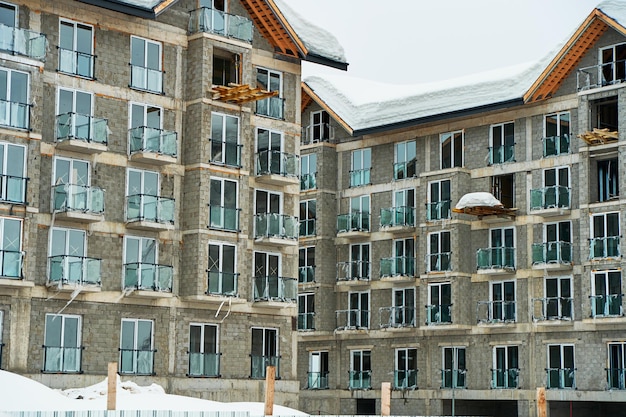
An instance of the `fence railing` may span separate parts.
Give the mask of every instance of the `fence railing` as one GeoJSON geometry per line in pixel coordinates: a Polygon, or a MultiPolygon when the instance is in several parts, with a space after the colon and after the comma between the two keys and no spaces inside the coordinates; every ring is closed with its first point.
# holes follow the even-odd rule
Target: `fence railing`
{"type": "Polygon", "coordinates": [[[569,208],[571,203],[570,197],[571,193],[570,187],[560,186],[552,186],[536,189],[531,189],[530,195],[531,199],[530,206],[530,210],[543,210],[553,208],[569,208]]]}
{"type": "Polygon", "coordinates": [[[223,36],[230,37],[247,42],[252,42],[253,32],[253,28],[252,21],[244,17],[239,16],[226,13],[222,11],[205,7],[191,11],[188,29],[190,33],[205,32],[214,33],[223,36]]]}
{"type": "Polygon", "coordinates": [[[547,389],[553,388],[562,389],[569,388],[573,389],[576,388],[575,380],[575,376],[576,368],[546,368],[547,378],[547,389]]]}
{"type": "Polygon", "coordinates": [[[239,223],[241,208],[231,208],[222,206],[210,205],[209,208],[209,228],[233,231],[239,231],[239,223]]]}
{"type": "Polygon", "coordinates": [[[298,239],[299,233],[299,223],[298,218],[288,215],[273,213],[263,213],[254,215],[255,221],[255,238],[264,237],[276,237],[286,239],[298,239]]]}
{"type": "Polygon", "coordinates": [[[124,264],[124,289],[149,290],[157,292],[172,292],[173,268],[172,266],[147,263],[136,262],[124,264]]]}
{"type": "Polygon", "coordinates": [[[224,272],[216,270],[207,270],[208,277],[207,286],[207,294],[213,295],[232,296],[238,296],[238,285],[239,273],[228,272],[224,272]]]}
{"type": "Polygon", "coordinates": [[[212,353],[190,352],[189,353],[188,376],[193,377],[220,377],[220,363],[221,353],[212,353]]]}
{"type": "Polygon", "coordinates": [[[365,280],[371,280],[371,263],[368,261],[348,261],[346,262],[337,262],[337,281],[365,280]]]}
{"type": "Polygon", "coordinates": [[[131,154],[139,152],[144,152],[177,157],[177,134],[176,132],[155,128],[141,126],[129,129],[129,150],[131,154]]]}
{"type": "Polygon", "coordinates": [[[151,68],[133,64],[129,64],[131,69],[131,78],[130,87],[133,88],[155,93],[159,94],[163,94],[163,71],[159,69],[151,68]]]}
{"type": "Polygon", "coordinates": [[[492,269],[515,269],[515,248],[511,247],[492,247],[490,248],[486,248],[478,249],[476,256],[477,262],[477,270],[492,269]]]}
{"type": "Polygon", "coordinates": [[[253,279],[253,293],[254,301],[268,301],[295,302],[297,299],[297,280],[293,278],[273,276],[255,276],[253,279]]]}
{"type": "Polygon", "coordinates": [[[101,285],[101,259],[91,258],[80,256],[58,255],[49,257],[49,283],[55,283],[81,285],[101,285]]]}
{"type": "Polygon", "coordinates": [[[545,297],[543,298],[532,298],[533,306],[533,320],[573,320],[573,298],[569,297],[545,297]]]}
{"type": "Polygon", "coordinates": [[[160,223],[165,223],[174,224],[174,216],[175,200],[171,198],[142,194],[127,196],[127,221],[148,221],[160,223]]]}
{"type": "Polygon", "coordinates": [[[69,184],[60,184],[53,187],[53,210],[56,212],[79,212],[97,214],[102,214],[104,211],[104,190],[98,187],[93,187],[81,185],[69,184]]]}
{"type": "Polygon", "coordinates": [[[47,46],[48,42],[46,36],[43,34],[25,29],[0,24],[0,50],[6,51],[12,54],[25,56],[42,61],[45,61],[47,46]]]}
{"type": "Polygon", "coordinates": [[[352,231],[369,232],[370,230],[370,212],[354,211],[350,212],[352,213],[338,215],[337,220],[337,233],[354,232],[352,231]]]}
{"type": "Polygon", "coordinates": [[[58,373],[82,373],[81,360],[83,347],[71,347],[49,346],[42,346],[44,353],[44,363],[43,372],[58,373]]]}
{"type": "Polygon", "coordinates": [[[572,242],[552,241],[554,242],[532,243],[532,261],[533,265],[540,264],[571,264],[572,260],[572,242]]]}
{"type": "Polygon", "coordinates": [[[346,310],[336,310],[336,329],[350,329],[369,328],[370,318],[370,310],[354,309],[350,309],[346,310]]]}
{"type": "Polygon", "coordinates": [[[380,210],[380,223],[381,227],[410,226],[415,226],[415,207],[400,206],[402,207],[398,207],[384,208],[380,210]]]}
{"type": "Polygon", "coordinates": [[[58,70],[61,72],[91,79],[94,79],[94,65],[96,56],[88,53],[57,47],[59,52],[58,70]]]}
{"type": "Polygon", "coordinates": [[[430,325],[447,324],[452,323],[452,304],[444,304],[440,305],[426,305],[426,325],[430,325]]]}
{"type": "Polygon", "coordinates": [[[108,141],[108,120],[78,113],[68,112],[56,116],[56,138],[57,142],[62,142],[66,140],[78,140],[86,142],[107,145],[108,141]]]}
{"type": "Polygon", "coordinates": [[[381,307],[379,310],[381,328],[386,328],[391,327],[395,328],[404,327],[412,327],[416,325],[416,311],[415,307],[399,306],[392,306],[390,307],[381,307]]]}

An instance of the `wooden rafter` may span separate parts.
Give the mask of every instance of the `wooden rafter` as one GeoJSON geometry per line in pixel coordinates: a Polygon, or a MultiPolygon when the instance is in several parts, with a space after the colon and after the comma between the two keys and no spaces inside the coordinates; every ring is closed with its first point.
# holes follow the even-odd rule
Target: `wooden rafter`
{"type": "Polygon", "coordinates": [[[577,136],[590,145],[598,145],[615,142],[619,140],[619,133],[616,131],[611,131],[607,128],[603,129],[598,129],[596,128],[589,132],[589,131],[577,136]]]}
{"type": "Polygon", "coordinates": [[[309,94],[308,95],[304,89],[302,89],[301,96],[301,112],[303,112],[313,100],[311,96],[309,94]]]}
{"type": "Polygon", "coordinates": [[[236,104],[241,104],[253,101],[261,100],[270,97],[278,96],[279,91],[268,91],[257,88],[251,88],[249,85],[245,84],[244,85],[231,83],[227,86],[214,86],[211,91],[213,94],[213,99],[236,104]]]}

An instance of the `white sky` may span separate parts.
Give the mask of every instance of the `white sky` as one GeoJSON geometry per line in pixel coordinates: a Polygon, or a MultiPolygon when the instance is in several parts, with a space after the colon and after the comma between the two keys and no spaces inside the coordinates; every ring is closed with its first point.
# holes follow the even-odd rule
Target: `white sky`
{"type": "MultiPolygon", "coordinates": [[[[334,34],[344,48],[349,65],[347,75],[393,84],[414,84],[447,79],[538,60],[569,36],[601,0],[385,0],[282,0],[306,19],[334,34]]],[[[345,72],[305,62],[303,66],[303,76],[344,73],[345,72]]]]}

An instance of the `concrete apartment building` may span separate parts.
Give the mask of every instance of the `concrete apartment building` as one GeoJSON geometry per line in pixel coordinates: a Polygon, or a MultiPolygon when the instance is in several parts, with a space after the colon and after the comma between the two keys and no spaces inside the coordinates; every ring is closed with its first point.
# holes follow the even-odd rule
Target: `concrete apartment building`
{"type": "Polygon", "coordinates": [[[391,415],[484,415],[537,416],[537,403],[546,399],[550,416],[624,416],[626,333],[621,223],[626,222],[625,182],[626,134],[626,11],[620,2],[608,1],[595,8],[558,51],[533,67],[491,73],[487,77],[418,88],[368,83],[341,77],[308,77],[303,84],[298,315],[298,374],[301,388],[299,409],[315,414],[380,414],[382,382],[392,383],[391,415]]]}
{"type": "Polygon", "coordinates": [[[345,59],[310,49],[310,42],[297,31],[300,20],[273,0],[80,0],[1,0],[0,7],[0,368],[28,376],[55,388],[86,386],[103,380],[109,362],[117,362],[119,374],[142,384],[156,382],[171,392],[222,401],[263,401],[266,364],[276,366],[276,403],[297,407],[299,384],[296,366],[296,311],[298,260],[299,149],[302,59],[345,69],[345,59]]]}

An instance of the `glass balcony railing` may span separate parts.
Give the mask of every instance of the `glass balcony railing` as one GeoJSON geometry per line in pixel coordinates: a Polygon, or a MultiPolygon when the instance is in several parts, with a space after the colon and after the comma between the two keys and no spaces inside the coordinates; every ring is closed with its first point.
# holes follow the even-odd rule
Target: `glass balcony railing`
{"type": "Polygon", "coordinates": [[[349,371],[349,389],[371,389],[371,371],[349,371]]]}
{"type": "Polygon", "coordinates": [[[573,320],[573,298],[569,297],[546,297],[544,298],[532,298],[533,306],[533,320],[573,320]]]}
{"type": "Polygon", "coordinates": [[[47,46],[48,42],[46,36],[43,34],[28,30],[0,24],[0,50],[8,52],[15,55],[20,55],[42,61],[45,61],[47,46]]]}
{"type": "Polygon", "coordinates": [[[189,33],[206,32],[241,40],[249,43],[252,42],[253,34],[253,28],[252,21],[244,17],[229,14],[212,8],[202,7],[191,12],[189,23],[189,33]]]}
{"type": "Polygon", "coordinates": [[[476,255],[477,263],[477,270],[492,269],[515,269],[515,248],[511,247],[494,247],[492,248],[483,248],[478,250],[476,255]]]}
{"type": "Polygon", "coordinates": [[[297,329],[300,330],[315,330],[315,324],[314,322],[315,314],[314,312],[310,312],[308,313],[300,313],[298,314],[298,318],[297,329]]]}
{"type": "Polygon", "coordinates": [[[19,251],[4,250],[0,250],[0,277],[4,278],[13,279],[22,279],[23,252],[19,251]]]}
{"type": "Polygon", "coordinates": [[[254,301],[269,301],[292,302],[297,302],[297,279],[292,278],[273,276],[255,276],[253,284],[253,293],[254,301]]]}
{"type": "Polygon", "coordinates": [[[299,276],[298,283],[308,283],[315,282],[315,266],[302,266],[300,267],[299,268],[299,276]]]}
{"type": "Polygon", "coordinates": [[[334,139],[334,134],[335,130],[333,126],[328,123],[320,123],[322,124],[317,124],[306,126],[302,128],[301,145],[308,145],[321,142],[326,142],[330,141],[334,139]]]}
{"type": "Polygon", "coordinates": [[[124,264],[125,273],[124,276],[124,289],[145,290],[159,292],[172,292],[173,268],[172,266],[136,262],[124,264]]]}
{"type": "Polygon", "coordinates": [[[415,276],[416,266],[416,259],[412,257],[392,257],[390,258],[382,258],[380,261],[380,276],[383,277],[406,276],[412,277],[415,276]]]}
{"type": "Polygon", "coordinates": [[[0,126],[5,126],[10,128],[23,129],[29,129],[30,104],[8,101],[4,99],[0,99],[0,126]]]}
{"type": "Polygon", "coordinates": [[[232,296],[238,296],[238,283],[239,273],[227,272],[223,272],[216,270],[209,270],[208,272],[207,294],[211,295],[232,296]]]}
{"type": "Polygon", "coordinates": [[[417,389],[417,380],[418,370],[394,370],[394,389],[417,389]]]}
{"type": "Polygon", "coordinates": [[[303,191],[310,190],[318,188],[317,187],[316,173],[309,173],[307,174],[301,174],[300,177],[300,190],[303,191]]]}
{"type": "Polygon", "coordinates": [[[607,376],[607,385],[609,390],[615,389],[622,390],[626,389],[626,369],[622,368],[606,368],[607,376]]]}
{"type": "Polygon", "coordinates": [[[256,102],[256,114],[259,115],[281,120],[284,119],[284,111],[285,101],[283,98],[276,96],[263,99],[256,102]]]}
{"type": "Polygon", "coordinates": [[[100,214],[104,213],[104,190],[98,187],[92,187],[80,185],[68,184],[60,184],[53,187],[53,208],[54,212],[79,212],[96,214],[100,214]]]}
{"type": "Polygon", "coordinates": [[[337,262],[337,281],[365,280],[370,280],[371,263],[368,261],[350,261],[346,262],[337,262]]]}
{"type": "Polygon", "coordinates": [[[348,214],[342,214],[338,215],[337,220],[337,233],[341,233],[358,231],[359,232],[370,232],[370,212],[353,211],[348,214]]]}
{"type": "Polygon", "coordinates": [[[511,162],[515,162],[514,145],[508,145],[504,146],[488,147],[488,165],[501,164],[511,162]]]}
{"type": "Polygon", "coordinates": [[[461,389],[466,388],[466,378],[467,370],[461,369],[441,369],[442,379],[442,388],[454,388],[461,389]]]}
{"type": "Polygon", "coordinates": [[[550,242],[536,243],[532,244],[532,261],[533,265],[542,264],[571,264],[572,260],[572,244],[569,242],[558,242],[550,242]]]}
{"type": "Polygon", "coordinates": [[[389,328],[412,327],[416,325],[416,311],[414,307],[404,306],[394,306],[390,307],[382,307],[379,309],[380,319],[380,326],[383,328],[389,328]]]}
{"type": "Polygon", "coordinates": [[[142,66],[130,64],[131,72],[131,78],[130,87],[136,89],[142,90],[158,94],[163,94],[163,71],[159,69],[150,68],[142,66]]]}
{"type": "Polygon", "coordinates": [[[58,373],[82,373],[81,360],[83,347],[71,347],[49,346],[43,346],[44,354],[44,363],[43,372],[58,373]]]}
{"type": "Polygon", "coordinates": [[[209,227],[213,229],[217,229],[231,231],[239,231],[239,222],[241,209],[237,208],[231,208],[220,206],[215,206],[211,205],[209,208],[209,227]]]}
{"type": "Polygon", "coordinates": [[[193,377],[220,377],[220,363],[221,353],[211,353],[189,352],[188,376],[193,377]]]}
{"type": "Polygon", "coordinates": [[[492,375],[491,385],[493,389],[514,389],[519,387],[519,368],[511,368],[509,369],[491,369],[492,375]]]}
{"type": "Polygon", "coordinates": [[[609,258],[617,258],[621,256],[620,243],[620,236],[609,236],[607,237],[599,237],[590,239],[590,259],[609,258]]]}
{"type": "Polygon", "coordinates": [[[307,372],[307,389],[329,389],[329,383],[328,379],[329,371],[323,372],[307,372]]]}
{"type": "Polygon", "coordinates": [[[347,310],[336,310],[336,329],[365,329],[369,328],[370,318],[370,310],[354,309],[347,310]]]}
{"type": "Polygon", "coordinates": [[[27,185],[29,178],[7,175],[0,175],[0,201],[2,201],[19,204],[26,204],[26,195],[27,185]]]}
{"type": "Polygon", "coordinates": [[[450,211],[451,204],[451,200],[443,200],[426,204],[426,209],[427,221],[436,221],[445,219],[449,219],[451,216],[451,209],[450,211]]]}
{"type": "Polygon", "coordinates": [[[283,239],[298,239],[299,231],[299,222],[296,217],[274,213],[255,214],[255,238],[268,237],[275,237],[283,239]]]}
{"type": "Polygon", "coordinates": [[[542,210],[554,208],[570,208],[571,203],[570,198],[571,191],[569,187],[559,186],[551,186],[538,189],[531,189],[531,195],[530,210],[542,210]]]}
{"type": "Polygon", "coordinates": [[[447,324],[452,323],[452,304],[445,304],[441,305],[426,305],[426,324],[428,325],[447,324]]]}
{"type": "Polygon", "coordinates": [[[101,285],[101,259],[91,258],[80,256],[58,255],[49,257],[49,277],[48,281],[52,283],[81,285],[101,285]]]}
{"type": "Polygon", "coordinates": [[[267,366],[271,366],[275,367],[275,377],[280,379],[280,356],[270,356],[254,355],[250,355],[251,359],[251,371],[250,378],[255,379],[262,379],[266,377],[266,372],[267,366]]]}
{"type": "Polygon", "coordinates": [[[301,237],[314,236],[316,235],[316,220],[314,217],[313,219],[309,219],[301,220],[299,223],[299,236],[301,237]]]}
{"type": "Polygon", "coordinates": [[[564,134],[560,136],[556,136],[546,137],[542,138],[543,146],[543,157],[556,156],[564,154],[568,154],[570,151],[570,134],[564,134]]]}
{"type": "Polygon", "coordinates": [[[257,175],[277,175],[287,177],[298,178],[299,172],[299,158],[297,155],[273,150],[265,150],[257,153],[257,175]]]}
{"type": "Polygon", "coordinates": [[[426,255],[427,268],[427,272],[434,272],[451,271],[451,252],[444,252],[442,253],[435,253],[426,255]]]}
{"type": "Polygon", "coordinates": [[[108,123],[107,119],[101,119],[86,115],[71,112],[62,114],[56,116],[56,138],[57,142],[62,142],[66,140],[78,140],[90,143],[95,143],[107,145],[108,141],[108,123]]]}
{"type": "Polygon", "coordinates": [[[120,349],[120,359],[118,372],[122,374],[149,375],[154,375],[154,358],[156,350],[142,349],[120,349]]]}
{"type": "Polygon", "coordinates": [[[399,180],[416,177],[416,160],[415,159],[405,162],[393,163],[393,176],[394,180],[399,180]]]}
{"type": "Polygon", "coordinates": [[[594,295],[590,296],[591,308],[591,315],[593,318],[602,317],[618,317],[623,315],[623,311],[622,302],[623,294],[609,294],[605,295],[594,295]]]}
{"type": "Polygon", "coordinates": [[[560,389],[576,389],[575,378],[576,368],[546,368],[547,376],[547,388],[549,389],[553,388],[560,389]]]}
{"type": "Polygon", "coordinates": [[[129,148],[130,154],[141,152],[145,152],[176,157],[177,155],[177,133],[160,129],[141,126],[129,130],[129,148]]]}
{"type": "Polygon", "coordinates": [[[498,323],[515,322],[516,318],[516,301],[503,301],[499,300],[497,301],[479,301],[477,304],[477,319],[479,323],[490,323],[488,324],[498,323]]]}
{"type": "Polygon", "coordinates": [[[175,200],[170,198],[141,194],[127,196],[127,202],[126,213],[128,222],[137,221],[148,221],[153,222],[174,224],[174,218],[175,200]]]}
{"type": "Polygon", "coordinates": [[[210,163],[224,165],[232,167],[241,167],[241,150],[243,146],[235,141],[221,141],[210,139],[211,154],[210,163]]]}
{"type": "Polygon", "coordinates": [[[626,81],[625,75],[626,73],[626,60],[619,60],[617,61],[609,62],[582,68],[577,70],[577,91],[581,91],[615,84],[626,81]]]}
{"type": "Polygon", "coordinates": [[[371,183],[371,168],[355,170],[350,171],[350,187],[355,187],[367,185],[371,183]]]}
{"type": "Polygon", "coordinates": [[[384,208],[380,210],[380,223],[381,227],[389,227],[406,226],[410,227],[415,226],[415,207],[410,207],[403,206],[399,207],[384,208]]]}
{"type": "Polygon", "coordinates": [[[59,51],[59,57],[58,68],[59,72],[78,76],[90,79],[94,79],[94,71],[95,55],[68,49],[57,47],[59,51]]]}

